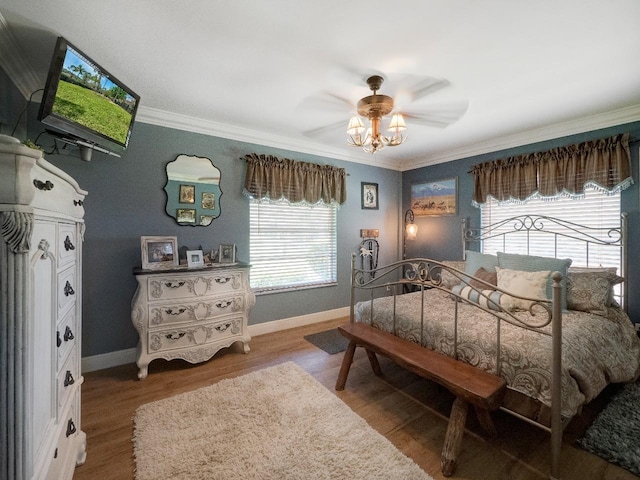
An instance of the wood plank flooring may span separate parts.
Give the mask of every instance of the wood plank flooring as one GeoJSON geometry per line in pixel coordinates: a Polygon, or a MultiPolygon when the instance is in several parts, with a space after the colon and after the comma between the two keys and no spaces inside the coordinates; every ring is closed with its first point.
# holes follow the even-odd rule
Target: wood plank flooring
{"type": "MultiPolygon", "coordinates": [[[[150,364],[148,377],[140,382],[137,377],[137,367],[132,364],[85,374],[82,398],[82,427],[87,435],[88,450],[86,463],[76,468],[74,480],[131,480],[135,478],[132,437],[133,433],[132,417],[140,405],[212,384],[222,380],[288,361],[294,362],[311,374],[436,480],[444,479],[440,471],[440,456],[453,397],[444,389],[398,367],[384,358],[379,359],[385,377],[374,377],[363,349],[358,349],[344,392],[336,392],[334,388],[343,354],[329,355],[303,339],[304,335],[328,329],[348,321],[344,318],[255,337],[250,342],[251,352],[243,355],[240,348],[231,347],[220,352],[210,361],[195,365],[179,360],[171,361],[155,360],[150,364]]],[[[528,480],[548,478],[550,451],[548,434],[503,412],[498,412],[493,416],[500,436],[492,440],[484,437],[474,415],[469,415],[457,469],[451,479],[487,480],[491,479],[528,480]]],[[[562,453],[563,461],[561,473],[564,480],[632,480],[638,477],[577,447],[574,443],[607,397],[606,391],[602,400],[597,401],[567,428],[562,453]]]]}

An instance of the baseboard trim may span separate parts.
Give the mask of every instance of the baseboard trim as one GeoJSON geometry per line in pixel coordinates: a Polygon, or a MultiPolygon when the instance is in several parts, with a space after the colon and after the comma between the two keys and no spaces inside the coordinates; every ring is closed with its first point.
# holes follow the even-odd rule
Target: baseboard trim
{"type": "MultiPolygon", "coordinates": [[[[349,315],[349,307],[335,309],[283,319],[256,324],[248,326],[249,333],[252,337],[284,330],[296,327],[309,325],[347,316],[349,315]]],[[[85,357],[82,358],[82,363],[81,368],[83,373],[95,371],[136,362],[136,348],[128,349],[85,357]]]]}

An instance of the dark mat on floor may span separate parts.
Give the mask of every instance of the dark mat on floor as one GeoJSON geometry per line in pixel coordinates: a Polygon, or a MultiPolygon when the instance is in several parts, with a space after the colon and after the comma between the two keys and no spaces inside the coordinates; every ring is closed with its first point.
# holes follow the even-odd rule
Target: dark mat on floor
{"type": "Polygon", "coordinates": [[[303,338],[324,351],[330,354],[334,354],[345,351],[349,341],[339,333],[337,329],[333,329],[321,332],[304,336],[303,338]]]}
{"type": "Polygon", "coordinates": [[[636,413],[640,402],[640,383],[635,383],[626,386],[614,396],[604,409],[600,412],[593,423],[587,430],[584,437],[577,441],[579,446],[597,455],[630,471],[636,475],[640,475],[640,445],[637,441],[640,437],[640,416],[636,413]]]}

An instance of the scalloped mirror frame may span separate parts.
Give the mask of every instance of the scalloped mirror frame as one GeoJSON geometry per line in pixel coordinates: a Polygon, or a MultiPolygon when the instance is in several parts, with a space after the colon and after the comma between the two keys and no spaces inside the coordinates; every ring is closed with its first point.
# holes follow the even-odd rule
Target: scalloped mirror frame
{"type": "Polygon", "coordinates": [[[165,211],[170,217],[174,218],[179,225],[198,226],[209,226],[221,213],[220,200],[222,193],[220,186],[221,173],[209,158],[182,154],[177,156],[175,160],[167,163],[166,168],[167,182],[164,188],[167,198],[165,211]]]}

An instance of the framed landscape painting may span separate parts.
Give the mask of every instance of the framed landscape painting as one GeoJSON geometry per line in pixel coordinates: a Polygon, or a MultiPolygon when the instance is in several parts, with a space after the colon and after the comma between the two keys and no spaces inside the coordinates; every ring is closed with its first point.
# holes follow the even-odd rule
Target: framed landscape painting
{"type": "Polygon", "coordinates": [[[411,187],[411,209],[415,215],[430,216],[457,215],[457,177],[437,181],[414,184],[411,187]]]}

